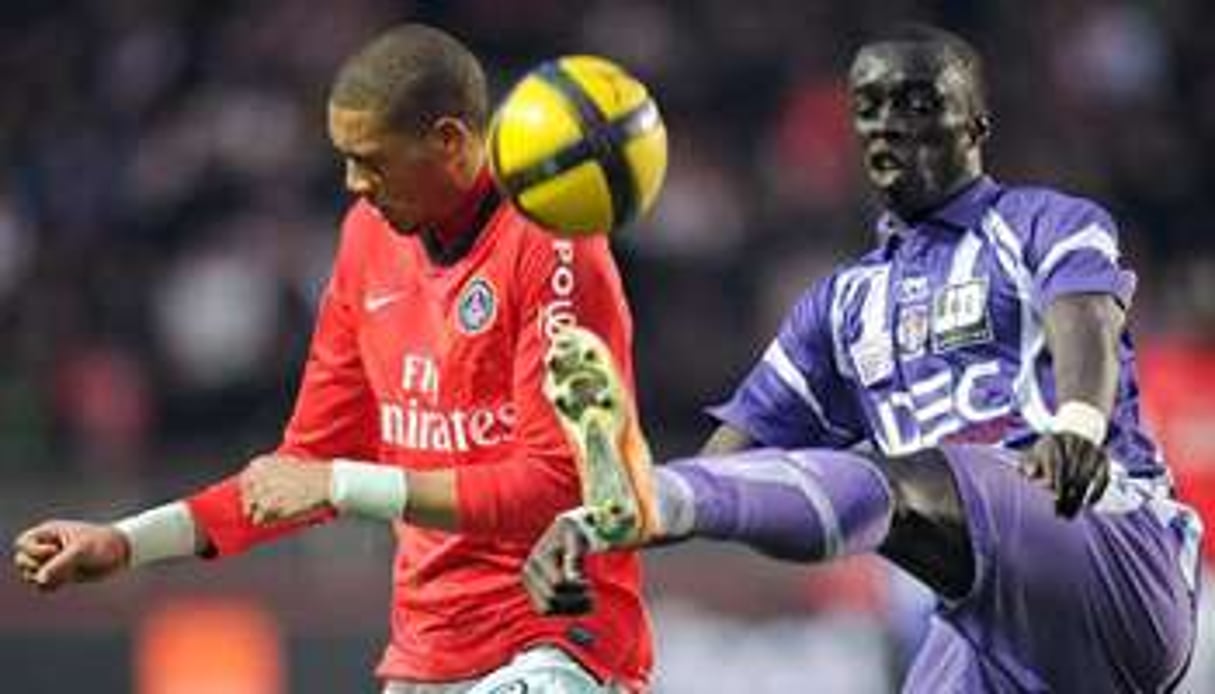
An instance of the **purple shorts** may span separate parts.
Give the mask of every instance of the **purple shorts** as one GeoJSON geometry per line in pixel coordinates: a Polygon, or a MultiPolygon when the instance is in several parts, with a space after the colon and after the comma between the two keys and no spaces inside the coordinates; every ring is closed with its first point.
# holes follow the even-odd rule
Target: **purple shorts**
{"type": "Polygon", "coordinates": [[[1191,509],[1168,498],[1166,486],[1116,475],[1099,504],[1070,521],[1055,516],[1052,495],[1028,482],[1014,467],[1017,453],[984,446],[951,446],[944,449],[959,486],[976,560],[976,581],[966,598],[940,606],[903,687],[904,692],[944,694],[955,692],[1057,692],[1065,694],[1168,691],[1184,671],[1193,643],[1195,627],[1194,573],[1200,523],[1191,509]]]}

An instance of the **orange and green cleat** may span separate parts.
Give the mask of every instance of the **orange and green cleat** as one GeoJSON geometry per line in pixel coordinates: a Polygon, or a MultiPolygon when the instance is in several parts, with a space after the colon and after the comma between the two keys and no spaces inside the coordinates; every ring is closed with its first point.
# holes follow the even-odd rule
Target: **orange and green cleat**
{"type": "Polygon", "coordinates": [[[596,550],[639,546],[660,534],[654,490],[652,460],[639,420],[633,397],[622,382],[610,351],[598,336],[583,327],[568,327],[555,336],[546,357],[545,395],[552,404],[574,453],[582,486],[582,516],[592,536],[588,538],[596,550]]]}

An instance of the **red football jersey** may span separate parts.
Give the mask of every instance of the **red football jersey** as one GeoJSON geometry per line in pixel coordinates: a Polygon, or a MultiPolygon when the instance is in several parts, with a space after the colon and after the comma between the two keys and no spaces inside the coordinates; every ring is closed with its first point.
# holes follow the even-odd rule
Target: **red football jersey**
{"type": "MultiPolygon", "coordinates": [[[[419,237],[400,236],[370,205],[359,201],[348,212],[332,277],[326,290],[296,406],[279,451],[312,459],[355,458],[414,469],[456,468],[461,533],[449,533],[398,523],[390,640],[378,672],[381,677],[436,681],[472,678],[504,665],[521,649],[535,643],[559,643],[599,676],[637,689],[645,686],[652,661],[649,624],[640,595],[640,562],[634,553],[611,553],[591,558],[587,570],[595,590],[596,611],[581,619],[538,617],[521,587],[520,570],[532,544],[556,513],[579,504],[579,481],[566,441],[542,390],[543,358],[556,327],[576,321],[603,336],[631,384],[631,322],[621,282],[604,236],[564,240],[543,231],[506,204],[484,207],[483,226],[468,251],[448,265],[434,261],[419,237]]],[[[188,500],[219,555],[237,551],[301,525],[255,528],[241,516],[232,478],[188,500]]]]}

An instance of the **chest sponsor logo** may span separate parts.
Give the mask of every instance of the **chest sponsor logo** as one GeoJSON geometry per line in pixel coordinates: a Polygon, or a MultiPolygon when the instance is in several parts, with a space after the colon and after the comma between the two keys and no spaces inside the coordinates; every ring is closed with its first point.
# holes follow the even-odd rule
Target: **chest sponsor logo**
{"type": "Polygon", "coordinates": [[[984,278],[948,285],[938,290],[933,299],[932,308],[931,331],[934,351],[939,353],[974,344],[990,341],[993,335],[988,309],[989,282],[984,278]]]}
{"type": "Polygon", "coordinates": [[[934,371],[925,371],[905,388],[874,395],[873,427],[880,446],[885,453],[892,455],[908,454],[953,438],[981,437],[989,441],[1001,440],[1011,423],[1004,419],[1013,410],[1011,392],[996,360],[974,363],[958,372],[949,367],[934,371]]]}
{"type": "Polygon", "coordinates": [[[383,401],[379,402],[381,442],[388,446],[416,451],[465,453],[477,449],[500,445],[512,441],[516,417],[515,406],[509,402],[472,408],[434,407],[417,397],[409,397],[402,401],[383,401]]]}
{"type": "Polygon", "coordinates": [[[923,356],[928,339],[930,320],[929,305],[924,303],[908,305],[899,307],[896,337],[901,357],[907,359],[923,356]]]}
{"type": "Polygon", "coordinates": [[[476,277],[467,284],[461,293],[457,301],[457,321],[460,331],[469,335],[481,333],[492,325],[497,309],[497,298],[493,288],[489,281],[482,277],[476,277]]]}
{"type": "Polygon", "coordinates": [[[400,393],[379,401],[381,442],[388,446],[416,451],[461,453],[511,442],[516,420],[516,408],[510,401],[454,404],[446,402],[441,389],[439,365],[431,355],[408,353],[401,359],[400,393]]]}

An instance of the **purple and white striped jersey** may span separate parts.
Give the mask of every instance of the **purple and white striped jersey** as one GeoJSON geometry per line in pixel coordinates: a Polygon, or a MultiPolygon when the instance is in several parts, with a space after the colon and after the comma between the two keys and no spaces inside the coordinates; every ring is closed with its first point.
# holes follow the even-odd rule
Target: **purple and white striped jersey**
{"type": "MultiPolygon", "coordinates": [[[[1109,293],[1126,308],[1130,303],[1136,276],[1119,265],[1117,230],[1110,216],[1098,204],[1044,188],[1004,186],[985,176],[918,224],[907,226],[888,213],[878,221],[879,247],[813,285],[788,313],[778,335],[729,401],[711,410],[716,417],[743,430],[764,445],[786,447],[848,447],[868,439],[886,454],[902,454],[947,441],[970,441],[1022,448],[1051,427],[1056,404],[1051,357],[1044,342],[1043,312],[1055,297],[1071,293],[1109,293]]],[[[1140,423],[1132,344],[1125,333],[1119,346],[1120,379],[1107,442],[1110,459],[1137,478],[1164,472],[1158,450],[1140,423]]]]}

